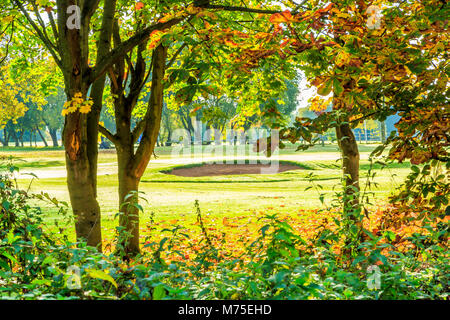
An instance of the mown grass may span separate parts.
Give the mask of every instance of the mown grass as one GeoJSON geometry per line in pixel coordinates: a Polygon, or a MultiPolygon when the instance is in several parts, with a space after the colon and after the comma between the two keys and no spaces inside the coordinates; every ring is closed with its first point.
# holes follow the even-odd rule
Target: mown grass
{"type": "MultiPolygon", "coordinates": [[[[0,150],[0,169],[4,169],[9,161],[12,161],[17,168],[22,169],[32,169],[36,168],[41,169],[60,167],[65,167],[65,154],[63,149],[57,148],[21,148],[23,147],[17,148],[10,147],[6,148],[2,147],[0,150]]],[[[104,150],[100,152],[99,163],[108,163],[116,161],[116,153],[112,150],[104,150]]]]}
{"type": "MultiPolygon", "coordinates": [[[[65,166],[64,151],[62,147],[9,147],[0,147],[0,159],[4,159],[13,158],[17,167],[22,168],[51,168],[57,166],[65,166]]],[[[323,146],[318,146],[302,151],[296,151],[298,144],[295,145],[288,143],[285,148],[280,151],[280,155],[314,154],[318,154],[318,158],[323,153],[338,154],[339,150],[336,144],[326,144],[323,146]]],[[[115,149],[99,150],[99,163],[108,163],[117,161],[115,149]]],[[[189,148],[185,148],[184,152],[194,156],[201,153],[208,157],[210,149],[218,146],[211,145],[209,146],[192,146],[189,148]]],[[[173,154],[177,154],[172,147],[156,147],[155,153],[158,159],[168,159],[173,158],[173,154]]],[[[362,144],[358,146],[361,153],[366,154],[371,152],[378,146],[374,144],[362,144]]],[[[245,146],[246,154],[251,153],[252,145],[245,146]]],[[[242,151],[241,146],[234,146],[233,154],[237,153],[238,149],[242,151]]]]}
{"type": "MultiPolygon", "coordinates": [[[[155,219],[172,219],[182,217],[186,219],[194,219],[194,201],[198,199],[205,215],[220,217],[229,217],[257,212],[278,213],[297,213],[301,209],[319,209],[324,207],[319,198],[319,193],[325,194],[325,205],[329,205],[336,192],[340,191],[341,175],[340,162],[332,160],[317,160],[301,162],[287,161],[299,165],[299,169],[276,174],[252,174],[202,177],[182,177],[164,173],[181,166],[170,162],[170,153],[167,146],[156,150],[158,161],[151,162],[141,181],[140,189],[147,201],[141,201],[144,211],[142,219],[143,226],[147,223],[151,213],[155,213],[155,219]],[[305,190],[312,185],[310,174],[314,174],[314,184],[318,187],[305,190]]],[[[111,237],[117,222],[114,217],[118,209],[118,183],[116,174],[105,174],[98,177],[98,200],[102,209],[102,221],[105,237],[111,237]]],[[[397,188],[409,171],[409,163],[388,165],[385,169],[381,164],[371,165],[376,174],[374,180],[376,184],[372,186],[373,203],[384,203],[391,192],[397,188]]],[[[32,152],[27,150],[10,150],[6,153],[0,149],[0,156],[10,155],[19,158],[26,156],[26,162],[14,161],[19,168],[37,169],[44,168],[48,170],[64,166],[64,150],[41,150],[32,152]]],[[[36,192],[44,191],[60,200],[70,202],[65,178],[35,179],[31,185],[31,191],[36,192]]],[[[324,148],[320,146],[306,152],[319,154],[332,153],[338,158],[337,146],[325,144],[324,148]]],[[[114,163],[116,155],[112,150],[100,151],[99,163],[114,163]]],[[[366,176],[371,164],[366,160],[361,160],[361,180],[362,190],[366,185],[366,176]]],[[[55,214],[56,210],[48,205],[44,205],[48,211],[47,220],[50,224],[63,218],[55,214]]],[[[376,146],[363,145],[359,148],[363,156],[373,150],[376,146]]],[[[281,151],[280,155],[294,155],[295,146],[291,146],[281,151]]],[[[25,177],[18,182],[26,188],[31,177],[25,177]]],[[[186,163],[187,167],[200,164],[186,163]]]]}

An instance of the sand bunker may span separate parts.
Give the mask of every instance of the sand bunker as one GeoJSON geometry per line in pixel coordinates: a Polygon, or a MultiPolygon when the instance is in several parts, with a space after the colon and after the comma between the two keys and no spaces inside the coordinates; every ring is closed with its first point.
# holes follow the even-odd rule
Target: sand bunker
{"type": "Polygon", "coordinates": [[[206,164],[199,166],[180,168],[172,169],[174,170],[163,172],[165,173],[174,175],[178,176],[189,177],[214,176],[229,175],[254,174],[269,174],[278,173],[291,170],[301,170],[302,168],[296,165],[292,164],[282,164],[280,163],[277,169],[275,165],[255,164],[206,164]],[[273,170],[268,171],[269,168],[274,169],[273,170]]]}

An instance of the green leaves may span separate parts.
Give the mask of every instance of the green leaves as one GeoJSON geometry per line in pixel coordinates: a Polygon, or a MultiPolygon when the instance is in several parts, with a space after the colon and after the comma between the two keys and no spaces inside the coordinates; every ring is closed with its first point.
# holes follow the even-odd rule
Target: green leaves
{"type": "Polygon", "coordinates": [[[85,269],[86,272],[91,278],[98,279],[110,282],[114,287],[118,288],[116,281],[108,274],[101,270],[91,269],[85,269]]]}
{"type": "Polygon", "coordinates": [[[319,86],[317,90],[317,93],[322,96],[327,96],[331,93],[332,89],[335,96],[340,96],[344,90],[344,89],[340,81],[340,80],[335,77],[331,77],[326,80],[320,85],[319,86]]]}
{"type": "Polygon", "coordinates": [[[153,295],[152,296],[153,300],[162,300],[166,295],[166,291],[163,284],[160,284],[155,287],[154,287],[153,291],[153,295]]]}
{"type": "Polygon", "coordinates": [[[17,263],[18,263],[17,259],[9,253],[7,252],[3,252],[0,254],[7,258],[11,261],[17,263]]]}
{"type": "Polygon", "coordinates": [[[322,96],[328,96],[330,93],[333,87],[333,81],[330,79],[320,85],[317,90],[317,93],[322,96]]]}
{"type": "Polygon", "coordinates": [[[336,78],[334,80],[333,78],[333,83],[334,93],[336,96],[340,96],[344,90],[344,89],[340,81],[336,78]]]}

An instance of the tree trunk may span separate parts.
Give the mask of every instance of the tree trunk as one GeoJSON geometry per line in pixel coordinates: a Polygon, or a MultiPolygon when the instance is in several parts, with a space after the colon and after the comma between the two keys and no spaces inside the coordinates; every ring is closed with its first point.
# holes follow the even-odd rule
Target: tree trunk
{"type": "Polygon", "coordinates": [[[205,131],[203,137],[203,141],[207,144],[209,145],[211,142],[211,129],[210,125],[206,125],[205,127],[205,131]]]}
{"type": "Polygon", "coordinates": [[[221,142],[222,138],[222,132],[218,129],[214,129],[214,135],[215,145],[221,145],[222,141],[221,142]]]}
{"type": "Polygon", "coordinates": [[[1,144],[2,143],[4,147],[8,147],[9,145],[9,134],[6,128],[4,128],[3,131],[3,140],[1,140],[1,144]]]}
{"type": "Polygon", "coordinates": [[[203,141],[202,123],[201,122],[199,117],[199,113],[198,110],[194,118],[195,127],[194,134],[195,144],[197,144],[202,145],[203,141]]]}
{"type": "Polygon", "coordinates": [[[138,202],[137,194],[129,198],[126,197],[132,192],[137,192],[140,180],[147,167],[156,144],[160,128],[163,104],[163,91],[164,87],[163,83],[167,53],[167,48],[160,44],[155,50],[153,54],[151,92],[146,114],[143,120],[142,126],[143,128],[142,137],[136,152],[134,150],[134,144],[136,137],[140,135],[139,131],[130,133],[131,124],[131,115],[132,107],[137,101],[137,96],[125,99],[123,96],[117,99],[115,108],[116,112],[116,121],[117,133],[115,137],[111,137],[115,143],[117,152],[119,169],[119,199],[121,216],[119,220],[120,226],[126,233],[129,237],[121,239],[121,244],[124,249],[126,254],[131,256],[140,252],[139,241],[139,212],[136,206],[138,202]]]}
{"type": "MultiPolygon", "coordinates": [[[[75,219],[76,232],[78,241],[83,240],[87,242],[87,245],[95,247],[100,251],[102,250],[101,220],[100,207],[97,200],[97,169],[98,147],[98,121],[101,108],[101,97],[103,93],[103,89],[105,78],[104,76],[92,84],[92,90],[91,97],[94,103],[91,111],[87,114],[73,113],[69,114],[66,118],[63,134],[63,142],[66,152],[66,157],[67,179],[72,208],[75,219]]],[[[71,99],[69,94],[68,100],[71,99]]]]}
{"type": "Polygon", "coordinates": [[[87,125],[86,116],[79,113],[72,113],[66,117],[66,121],[63,134],[63,142],[65,147],[66,155],[67,183],[72,207],[75,220],[76,233],[78,241],[82,240],[87,242],[87,245],[97,247],[101,252],[101,229],[100,208],[96,198],[96,175],[91,170],[91,163],[88,155],[87,140],[87,125]]]}
{"type": "MultiPolygon", "coordinates": [[[[360,237],[362,224],[361,217],[361,209],[359,203],[359,193],[360,189],[359,182],[359,165],[360,157],[358,147],[355,136],[351,128],[349,121],[348,116],[344,116],[343,118],[339,119],[336,128],[336,136],[341,153],[342,159],[343,183],[344,187],[343,198],[343,221],[346,234],[346,240],[345,238],[346,247],[344,251],[351,252],[353,242],[360,237]],[[354,233],[355,227],[357,227],[354,233]]],[[[349,110],[352,106],[346,105],[342,96],[334,92],[333,103],[333,110],[349,110]]],[[[344,91],[354,89],[356,85],[355,79],[349,78],[343,83],[344,91]]],[[[334,34],[334,41],[344,46],[344,42],[335,29],[334,34]]],[[[342,70],[346,67],[335,66],[336,71],[340,69],[342,70]]],[[[366,123],[364,120],[364,129],[366,129],[366,123]]],[[[365,130],[366,141],[367,139],[367,131],[365,130]]],[[[361,140],[361,133],[359,137],[361,140]]]]}
{"type": "Polygon", "coordinates": [[[57,134],[57,130],[55,129],[49,129],[49,133],[51,137],[53,145],[53,147],[57,147],[59,146],[57,134]]]}
{"type": "Polygon", "coordinates": [[[78,241],[82,240],[86,241],[89,246],[97,247],[100,252],[101,250],[101,232],[100,209],[96,197],[95,191],[93,187],[93,180],[96,179],[89,175],[89,163],[86,158],[75,160],[68,159],[67,166],[68,175],[67,180],[71,203],[74,215],[76,220],[75,223],[77,238],[78,241]]]}
{"type": "Polygon", "coordinates": [[[386,142],[386,126],[385,121],[380,121],[380,132],[381,142],[384,143],[386,142]]]}
{"type": "Polygon", "coordinates": [[[360,240],[362,228],[362,222],[361,209],[359,203],[359,193],[360,189],[359,182],[359,164],[360,158],[357,143],[354,135],[349,124],[347,123],[343,123],[336,127],[336,133],[343,160],[342,159],[342,164],[344,179],[344,206],[343,211],[345,227],[347,236],[345,242],[349,246],[344,249],[345,254],[351,254],[351,249],[352,243],[360,240]]]}
{"type": "Polygon", "coordinates": [[[119,220],[119,225],[121,229],[119,236],[119,243],[127,256],[131,256],[140,252],[139,243],[139,212],[136,207],[138,200],[137,196],[126,197],[133,192],[137,194],[140,178],[133,173],[133,168],[135,160],[134,155],[134,141],[130,132],[131,124],[130,111],[131,107],[126,104],[130,102],[124,96],[120,96],[115,101],[117,138],[112,139],[117,151],[118,169],[119,197],[119,212],[121,212],[119,220]]]}
{"type": "Polygon", "coordinates": [[[348,202],[346,207],[353,207],[359,203],[357,195],[359,191],[359,163],[360,157],[356,140],[354,135],[348,123],[344,123],[336,127],[336,133],[343,160],[343,171],[345,182],[345,192],[348,196],[348,202]]]}
{"type": "Polygon", "coordinates": [[[44,143],[45,147],[48,147],[48,144],[40,129],[37,127],[36,129],[41,139],[44,143]]]}
{"type": "Polygon", "coordinates": [[[12,127],[11,126],[8,130],[9,134],[9,139],[14,141],[16,147],[19,147],[20,146],[19,141],[14,128],[12,127]]]}
{"type": "Polygon", "coordinates": [[[19,140],[21,148],[22,147],[24,146],[23,140],[23,138],[25,131],[26,130],[21,129],[19,132],[18,140],[19,140]]]}
{"type": "Polygon", "coordinates": [[[172,140],[172,132],[170,127],[168,125],[167,129],[168,133],[167,141],[166,146],[168,142],[169,143],[171,144],[172,140]]]}
{"type": "Polygon", "coordinates": [[[366,145],[368,142],[368,134],[366,120],[364,120],[364,124],[365,140],[366,145]]]}
{"type": "Polygon", "coordinates": [[[194,141],[194,136],[195,132],[192,121],[191,116],[190,118],[189,113],[188,111],[187,115],[183,113],[183,109],[182,111],[181,107],[178,113],[180,117],[180,120],[185,130],[186,130],[189,132],[191,141],[188,143],[192,145],[194,141]]]}
{"type": "Polygon", "coordinates": [[[131,151],[128,144],[124,149],[120,147],[117,149],[119,189],[119,206],[121,214],[119,220],[119,224],[127,234],[127,237],[120,238],[120,243],[127,255],[134,255],[140,252],[139,241],[139,211],[136,207],[138,201],[137,192],[140,179],[131,173],[131,168],[133,165],[133,161],[134,147],[131,151]],[[130,196],[133,191],[134,195],[130,196]]]}
{"type": "Polygon", "coordinates": [[[12,136],[14,140],[15,144],[15,147],[20,147],[20,142],[15,130],[12,130],[12,136]]]}

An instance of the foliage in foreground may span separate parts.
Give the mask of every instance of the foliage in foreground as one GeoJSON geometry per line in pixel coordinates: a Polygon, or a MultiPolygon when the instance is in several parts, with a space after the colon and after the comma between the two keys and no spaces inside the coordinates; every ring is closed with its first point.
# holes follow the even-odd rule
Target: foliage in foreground
{"type": "Polygon", "coordinates": [[[189,236],[178,226],[161,231],[165,236],[156,242],[148,242],[143,254],[133,259],[124,259],[119,244],[113,254],[102,254],[82,243],[70,243],[65,239],[43,229],[42,210],[32,205],[33,201],[52,201],[64,213],[64,205],[46,195],[33,195],[17,188],[9,173],[0,178],[0,299],[7,299],[447,299],[449,290],[449,265],[447,248],[448,224],[426,224],[427,233],[414,232],[408,239],[412,249],[402,252],[393,245],[396,236],[388,232],[369,233],[350,259],[334,249],[341,243],[338,232],[325,228],[309,241],[303,240],[287,222],[273,214],[262,218],[258,237],[255,241],[245,244],[241,257],[230,257],[220,253],[220,239],[209,233],[197,203],[197,221],[202,239],[197,243],[195,255],[187,258],[185,252],[178,250],[180,243],[190,242],[189,236]],[[174,259],[179,255],[184,259],[174,259]]]}

